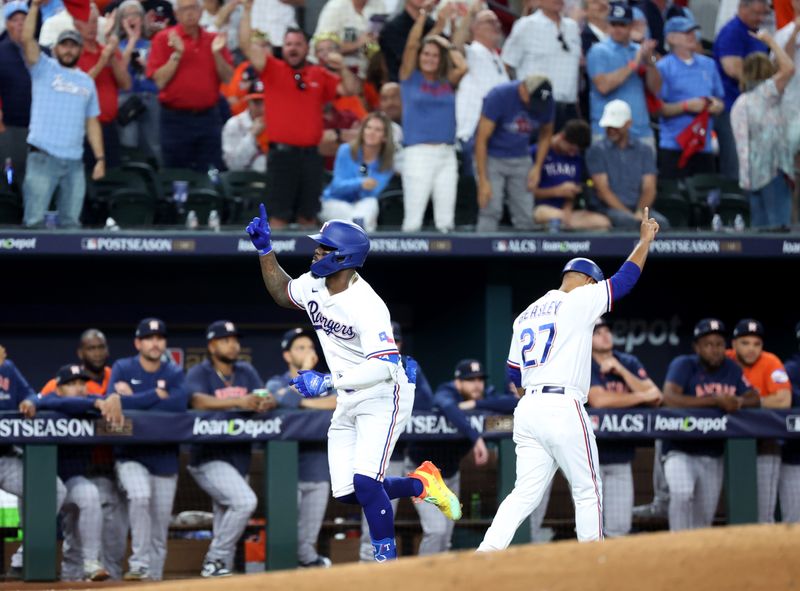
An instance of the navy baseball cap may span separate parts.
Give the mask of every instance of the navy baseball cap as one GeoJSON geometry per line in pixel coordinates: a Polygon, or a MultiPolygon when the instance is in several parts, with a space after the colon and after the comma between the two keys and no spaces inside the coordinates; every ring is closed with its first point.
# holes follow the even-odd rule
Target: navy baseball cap
{"type": "Polygon", "coordinates": [[[29,10],[28,6],[26,2],[22,0],[12,0],[4,5],[3,8],[4,20],[9,20],[13,16],[18,13],[28,14],[29,10]]]}
{"type": "Polygon", "coordinates": [[[466,359],[459,362],[456,367],[454,375],[455,379],[463,379],[486,378],[486,373],[483,365],[479,360],[473,359],[466,359]]]}
{"type": "Polygon", "coordinates": [[[699,321],[694,328],[693,335],[694,341],[709,334],[719,334],[724,337],[725,335],[725,325],[720,320],[712,318],[707,318],[699,321]]]}
{"type": "Polygon", "coordinates": [[[765,334],[763,323],[751,318],[740,320],[736,325],[733,331],[733,338],[735,339],[740,337],[754,335],[763,339],[765,334]]]}
{"type": "Polygon", "coordinates": [[[225,320],[219,320],[210,324],[206,332],[206,337],[209,341],[214,339],[235,336],[239,336],[239,331],[233,322],[225,320]]]}
{"type": "Polygon", "coordinates": [[[630,24],[633,20],[633,10],[626,2],[611,2],[608,18],[608,23],[617,23],[630,24]]]}
{"type": "Polygon", "coordinates": [[[595,330],[601,327],[606,327],[611,328],[611,326],[609,322],[605,317],[602,316],[596,320],[593,330],[595,330]]]}
{"type": "Polygon", "coordinates": [[[664,27],[664,35],[675,32],[682,33],[688,33],[700,29],[700,27],[693,19],[683,16],[676,16],[667,20],[664,27]]]}
{"type": "Polygon", "coordinates": [[[281,348],[284,352],[290,349],[294,340],[301,336],[306,336],[312,339],[313,333],[306,329],[298,327],[285,332],[281,340],[281,348]]]}
{"type": "Polygon", "coordinates": [[[166,325],[162,320],[155,318],[145,318],[139,322],[135,334],[136,338],[143,338],[154,335],[160,335],[166,337],[167,335],[166,325]]]}
{"type": "Polygon", "coordinates": [[[88,381],[91,379],[80,364],[68,364],[61,367],[56,374],[56,385],[63,385],[78,380],[88,381]]]}

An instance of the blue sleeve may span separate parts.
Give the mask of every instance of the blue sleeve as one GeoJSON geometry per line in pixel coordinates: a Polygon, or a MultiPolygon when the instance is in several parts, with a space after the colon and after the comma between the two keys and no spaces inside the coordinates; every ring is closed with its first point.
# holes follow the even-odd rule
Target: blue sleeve
{"type": "Polygon", "coordinates": [[[631,291],[641,275],[641,270],[636,264],[626,260],[617,272],[610,279],[612,299],[615,303],[631,291]]]}
{"type": "Polygon", "coordinates": [[[596,144],[591,146],[587,152],[585,158],[587,168],[589,175],[608,173],[603,150],[601,146],[596,144]]]}
{"type": "Polygon", "coordinates": [[[120,395],[121,404],[123,409],[128,410],[146,410],[152,408],[161,400],[158,396],[155,389],[149,389],[129,395],[120,395]]]}
{"type": "Polygon", "coordinates": [[[747,51],[747,44],[742,42],[737,36],[731,26],[727,26],[722,28],[714,42],[715,52],[720,58],[732,56],[745,58],[747,51]]]}
{"type": "Polygon", "coordinates": [[[666,373],[665,382],[671,382],[681,387],[685,393],[688,389],[691,368],[690,365],[690,359],[687,357],[678,357],[671,362],[666,373]]]}
{"type": "Polygon", "coordinates": [[[247,378],[247,388],[249,392],[262,388],[263,381],[254,366],[247,364],[249,365],[244,366],[247,378]]]}
{"type": "Polygon", "coordinates": [[[421,366],[417,365],[415,395],[414,408],[418,410],[429,410],[433,408],[434,404],[434,397],[432,389],[429,382],[423,372],[421,366]]]}
{"type": "Polygon", "coordinates": [[[454,398],[450,389],[440,387],[434,395],[434,403],[445,416],[461,433],[469,438],[473,443],[481,436],[470,424],[467,416],[458,406],[457,402],[454,398]]]}
{"type": "Polygon", "coordinates": [[[200,364],[194,366],[187,372],[184,385],[190,396],[195,393],[205,393],[203,394],[213,395],[205,377],[205,372],[200,364]]]}
{"type": "Polygon", "coordinates": [[[590,80],[599,74],[607,73],[609,69],[607,58],[607,52],[598,44],[593,45],[587,56],[587,70],[590,80]]]}
{"type": "Polygon", "coordinates": [[[76,397],[64,397],[54,394],[50,394],[45,396],[35,396],[28,398],[40,410],[51,410],[73,415],[80,415],[85,414],[95,409],[94,404],[96,398],[76,397]]]}
{"type": "Polygon", "coordinates": [[[513,367],[507,364],[506,367],[506,381],[514,384],[517,388],[521,388],[521,369],[513,367]]]}
{"type": "Polygon", "coordinates": [[[600,386],[601,387],[606,387],[600,371],[600,366],[596,362],[592,361],[591,366],[591,376],[590,387],[600,386]]]}
{"type": "Polygon", "coordinates": [[[358,174],[358,168],[351,155],[349,144],[345,143],[340,146],[336,155],[332,180],[328,188],[328,192],[331,196],[339,199],[350,200],[356,199],[360,193],[362,179],[358,174]]]}
{"type": "Polygon", "coordinates": [[[669,61],[665,58],[658,61],[655,65],[661,77],[662,82],[658,97],[662,99],[665,102],[671,102],[670,82],[671,78],[668,68],[669,61]]]}
{"type": "Polygon", "coordinates": [[[14,391],[13,395],[15,399],[15,406],[17,406],[25,399],[35,395],[36,393],[13,362],[9,361],[6,361],[7,365],[11,368],[12,372],[14,391]]]}
{"type": "Polygon", "coordinates": [[[301,402],[303,398],[301,394],[294,389],[290,387],[283,376],[279,375],[271,378],[267,381],[265,387],[270,394],[275,397],[279,407],[295,409],[299,408],[301,402]]]}
{"type": "Polygon", "coordinates": [[[520,399],[515,396],[503,394],[475,401],[476,402],[476,409],[483,410],[488,410],[508,414],[512,414],[520,399]]]}
{"type": "Polygon", "coordinates": [[[733,363],[734,367],[734,372],[733,376],[735,381],[736,387],[736,395],[741,396],[750,391],[754,391],[754,387],[750,384],[749,384],[744,376],[743,372],[739,366],[733,363]]]}
{"type": "Polygon", "coordinates": [[[549,108],[547,112],[542,115],[539,122],[543,125],[554,122],[556,113],[556,104],[554,100],[551,95],[549,99],[549,108]]]}
{"type": "Polygon", "coordinates": [[[497,123],[503,114],[503,101],[496,87],[484,97],[481,115],[494,122],[497,123]]]}
{"type": "Polygon", "coordinates": [[[390,169],[385,171],[379,170],[371,172],[370,175],[377,183],[375,188],[369,191],[362,191],[362,197],[378,197],[385,189],[394,174],[394,170],[390,169]]]}
{"type": "Polygon", "coordinates": [[[722,100],[724,99],[725,93],[722,81],[718,69],[714,66],[710,74],[712,77],[712,96],[713,96],[722,100]]]}
{"type": "Polygon", "coordinates": [[[165,399],[159,399],[157,403],[153,406],[153,410],[172,412],[186,412],[188,404],[189,393],[185,386],[185,375],[180,367],[172,365],[172,374],[167,380],[166,389],[170,395],[165,399]]]}
{"type": "Polygon", "coordinates": [[[646,371],[642,363],[635,355],[627,354],[621,360],[624,367],[625,367],[640,379],[649,379],[646,371]]]}
{"type": "Polygon", "coordinates": [[[658,172],[656,164],[656,159],[653,150],[650,146],[640,143],[641,148],[643,148],[641,152],[641,167],[642,175],[650,174],[655,176],[658,172]]]}

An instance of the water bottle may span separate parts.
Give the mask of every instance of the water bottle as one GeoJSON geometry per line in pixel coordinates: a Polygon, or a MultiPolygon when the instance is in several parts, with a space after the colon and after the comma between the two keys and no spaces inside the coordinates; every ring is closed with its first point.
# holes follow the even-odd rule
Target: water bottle
{"type": "Polygon", "coordinates": [[[112,217],[108,217],[105,223],[104,229],[107,231],[118,231],[121,229],[120,228],[116,222],[112,217]]]}
{"type": "Polygon", "coordinates": [[[208,170],[208,176],[212,184],[216,187],[220,184],[220,173],[218,169],[212,164],[210,164],[208,170]]]}
{"type": "Polygon", "coordinates": [[[211,210],[209,214],[207,223],[209,230],[216,232],[220,231],[220,218],[219,214],[217,210],[211,210]]]}
{"type": "Polygon", "coordinates": [[[4,169],[5,173],[5,177],[9,186],[12,186],[14,182],[14,171],[12,159],[8,156],[5,160],[4,169]]]}
{"type": "Polygon", "coordinates": [[[716,232],[719,232],[723,230],[723,224],[721,216],[718,214],[714,214],[711,224],[712,230],[716,232]]]}
{"type": "Polygon", "coordinates": [[[473,492],[470,498],[470,519],[481,519],[481,500],[479,492],[473,492]]]}
{"type": "Polygon", "coordinates": [[[194,230],[198,228],[198,218],[196,213],[194,210],[190,210],[186,217],[186,229],[194,230]]]}
{"type": "Polygon", "coordinates": [[[560,231],[562,224],[562,220],[556,217],[549,220],[548,225],[548,231],[552,233],[556,233],[560,231]]]}
{"type": "Polygon", "coordinates": [[[740,232],[744,231],[746,228],[745,220],[741,214],[736,214],[734,221],[734,227],[735,231],[740,232]]]}

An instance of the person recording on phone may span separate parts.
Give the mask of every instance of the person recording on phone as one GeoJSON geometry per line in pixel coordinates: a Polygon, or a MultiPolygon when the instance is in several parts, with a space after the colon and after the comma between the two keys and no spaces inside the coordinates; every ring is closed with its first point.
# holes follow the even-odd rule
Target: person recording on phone
{"type": "Polygon", "coordinates": [[[368,57],[377,50],[377,36],[380,20],[373,20],[374,16],[385,15],[386,11],[383,0],[329,0],[323,7],[318,20],[314,36],[333,33],[337,34],[342,41],[341,52],[344,58],[344,65],[357,73],[359,77],[364,78],[368,62],[368,57]]]}

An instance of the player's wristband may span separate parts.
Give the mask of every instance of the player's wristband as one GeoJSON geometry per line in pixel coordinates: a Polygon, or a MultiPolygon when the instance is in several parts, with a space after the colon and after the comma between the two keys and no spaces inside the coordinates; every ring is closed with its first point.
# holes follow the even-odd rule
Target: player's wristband
{"type": "Polygon", "coordinates": [[[269,247],[263,249],[259,249],[258,252],[260,256],[263,256],[269,254],[273,249],[271,244],[269,247]]]}

